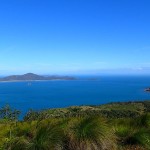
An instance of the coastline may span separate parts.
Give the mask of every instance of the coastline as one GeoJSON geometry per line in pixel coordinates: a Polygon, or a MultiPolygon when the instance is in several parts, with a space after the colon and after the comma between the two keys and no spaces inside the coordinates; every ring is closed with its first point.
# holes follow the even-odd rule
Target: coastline
{"type": "Polygon", "coordinates": [[[52,79],[50,80],[18,80],[4,81],[0,81],[0,83],[11,82],[34,82],[35,81],[36,82],[40,82],[45,81],[43,82],[48,81],[72,81],[76,79],[71,80],[67,79],[52,79]]]}

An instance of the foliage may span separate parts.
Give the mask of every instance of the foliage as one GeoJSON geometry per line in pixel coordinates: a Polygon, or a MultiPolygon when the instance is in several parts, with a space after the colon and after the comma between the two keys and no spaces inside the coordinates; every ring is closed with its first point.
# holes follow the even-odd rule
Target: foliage
{"type": "Polygon", "coordinates": [[[19,114],[20,116],[20,111],[15,109],[13,109],[8,105],[6,105],[0,109],[0,119],[4,119],[12,121],[17,120],[18,120],[19,114]]]}
{"type": "Polygon", "coordinates": [[[103,105],[97,106],[74,106],[66,108],[52,109],[45,110],[39,111],[35,111],[31,110],[25,115],[24,119],[25,121],[40,120],[50,118],[60,118],[69,117],[88,116],[98,115],[103,116],[109,118],[134,118],[140,116],[145,113],[150,112],[150,101],[139,101],[135,102],[123,102],[111,103],[103,105]]]}
{"type": "Polygon", "coordinates": [[[150,119],[149,104],[148,100],[143,102],[137,102],[137,106],[135,102],[121,103],[113,103],[105,105],[99,106],[85,106],[75,107],[77,106],[61,109],[53,109],[36,112],[32,110],[26,115],[25,120],[16,122],[16,118],[12,119],[10,114],[14,112],[10,107],[3,107],[1,112],[0,129],[0,149],[5,150],[136,150],[150,150],[150,119]]]}

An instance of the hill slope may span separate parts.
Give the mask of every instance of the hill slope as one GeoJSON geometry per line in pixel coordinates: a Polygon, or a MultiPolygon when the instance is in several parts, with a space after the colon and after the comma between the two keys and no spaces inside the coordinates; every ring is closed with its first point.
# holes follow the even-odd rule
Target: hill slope
{"type": "Polygon", "coordinates": [[[38,80],[74,80],[75,78],[74,77],[64,76],[47,76],[49,77],[41,76],[36,74],[30,73],[26,73],[28,74],[20,75],[15,75],[9,76],[2,78],[0,78],[0,81],[23,81],[38,80]]]}
{"type": "Polygon", "coordinates": [[[43,119],[59,117],[67,117],[86,116],[100,115],[109,118],[132,118],[137,117],[145,113],[150,112],[150,100],[148,101],[143,101],[129,102],[125,102],[111,103],[102,105],[94,106],[75,106],[64,108],[49,109],[40,111],[29,111],[25,117],[25,120],[30,120],[43,119]]]}

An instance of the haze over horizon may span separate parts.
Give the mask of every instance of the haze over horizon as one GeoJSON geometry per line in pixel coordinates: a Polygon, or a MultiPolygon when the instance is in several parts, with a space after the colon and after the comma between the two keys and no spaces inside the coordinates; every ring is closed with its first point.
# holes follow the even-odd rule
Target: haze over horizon
{"type": "Polygon", "coordinates": [[[0,21],[1,19],[0,28],[0,75],[24,74],[25,73],[32,72],[38,74],[91,74],[95,75],[100,74],[127,74],[150,75],[150,58],[149,60],[150,52],[150,8],[149,10],[150,0],[132,0],[134,1],[126,0],[108,0],[104,1],[94,0],[76,0],[72,1],[66,0],[58,0],[52,1],[46,0],[40,1],[42,0],[2,0],[0,3],[0,21]]]}

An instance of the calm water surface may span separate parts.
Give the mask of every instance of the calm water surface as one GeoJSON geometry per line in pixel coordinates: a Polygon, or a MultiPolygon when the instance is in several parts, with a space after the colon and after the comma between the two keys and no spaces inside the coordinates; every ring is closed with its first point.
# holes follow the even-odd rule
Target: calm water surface
{"type": "Polygon", "coordinates": [[[108,76],[103,77],[99,77],[95,80],[88,80],[87,78],[83,78],[78,80],[72,81],[53,81],[27,82],[0,82],[0,107],[7,103],[16,108],[22,111],[22,115],[31,108],[37,110],[47,108],[64,107],[74,105],[91,105],[100,104],[117,101],[141,100],[150,100],[150,93],[143,92],[145,87],[150,87],[150,77],[140,77],[134,76],[130,77],[120,76],[114,76],[112,77],[108,76]]]}

